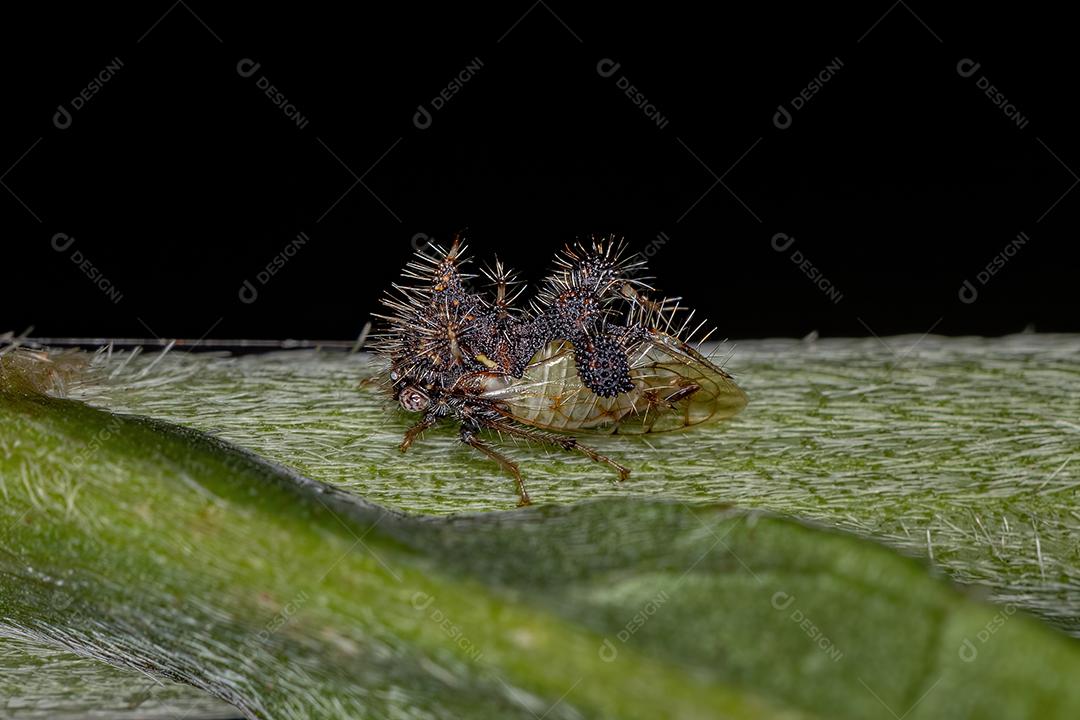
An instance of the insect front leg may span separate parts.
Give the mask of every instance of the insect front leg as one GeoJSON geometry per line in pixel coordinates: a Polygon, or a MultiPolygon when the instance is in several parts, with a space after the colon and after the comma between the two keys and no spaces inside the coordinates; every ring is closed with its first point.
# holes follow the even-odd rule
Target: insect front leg
{"type": "Polygon", "coordinates": [[[430,414],[424,416],[422,420],[407,430],[403,439],[399,446],[399,450],[404,454],[417,438],[425,431],[437,423],[438,418],[430,414]]]}
{"type": "Polygon", "coordinates": [[[524,485],[518,465],[507,457],[495,450],[475,436],[476,429],[463,425],[460,434],[461,441],[481,452],[498,463],[502,468],[514,477],[519,494],[518,507],[530,505],[531,501],[524,485]]]}

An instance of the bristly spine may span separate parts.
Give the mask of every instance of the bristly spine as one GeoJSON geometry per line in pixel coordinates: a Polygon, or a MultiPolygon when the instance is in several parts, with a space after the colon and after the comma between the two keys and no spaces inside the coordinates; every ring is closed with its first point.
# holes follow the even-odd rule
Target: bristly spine
{"type": "Polygon", "coordinates": [[[489,371],[519,377],[535,354],[553,340],[570,342],[580,378],[597,396],[612,397],[632,389],[630,357],[646,331],[658,330],[678,338],[690,337],[691,312],[680,324],[675,317],[681,310],[677,299],[652,300],[643,292],[652,289],[643,275],[646,259],[628,251],[625,242],[610,236],[565,246],[555,257],[554,268],[526,309],[517,309],[514,305],[526,289],[515,273],[499,261],[481,271],[492,289],[488,295],[469,290],[468,281],[476,276],[461,272],[469,261],[459,235],[447,250],[432,244],[430,253],[420,251],[406,266],[403,276],[413,284],[395,284],[382,302],[391,312],[380,316],[388,325],[377,337],[376,349],[391,360],[391,379],[398,390],[408,383],[430,393],[454,393],[460,378],[470,373],[489,371]]]}

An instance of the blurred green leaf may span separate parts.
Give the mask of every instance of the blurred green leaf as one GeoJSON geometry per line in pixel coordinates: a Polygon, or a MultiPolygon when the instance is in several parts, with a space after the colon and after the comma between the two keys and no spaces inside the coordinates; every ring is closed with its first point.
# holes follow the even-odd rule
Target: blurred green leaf
{"type": "MultiPolygon", "coordinates": [[[[972,600],[929,574],[924,565],[864,540],[785,519],[714,504],[613,497],[572,505],[446,517],[411,517],[382,509],[200,432],[155,420],[113,414],[35,392],[34,387],[63,384],[73,391],[84,370],[35,369],[31,382],[5,358],[0,388],[0,635],[60,648],[204,689],[257,717],[698,717],[1076,717],[1080,692],[1070,680],[1080,669],[1077,645],[1015,609],[972,600]]],[[[288,404],[269,392],[273,421],[266,434],[282,434],[288,404]]],[[[323,434],[309,434],[312,453],[336,431],[333,406],[323,434]]],[[[573,465],[597,484],[605,480],[595,467],[573,465]]],[[[449,465],[423,452],[417,456],[441,472],[449,465]]],[[[497,496],[512,505],[512,487],[500,483],[497,496]]],[[[247,402],[244,388],[219,406],[247,402]]],[[[131,401],[133,382],[156,379],[150,372],[125,384],[131,401]]],[[[341,381],[355,384],[356,374],[341,369],[341,381]]]]}

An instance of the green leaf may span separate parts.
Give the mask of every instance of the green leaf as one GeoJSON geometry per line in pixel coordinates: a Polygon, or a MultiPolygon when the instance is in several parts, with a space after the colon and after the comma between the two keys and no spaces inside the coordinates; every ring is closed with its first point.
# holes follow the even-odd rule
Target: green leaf
{"type": "MultiPolygon", "coordinates": [[[[1080,419],[1080,335],[1024,334],[995,339],[919,336],[816,341],[768,340],[741,342],[727,365],[750,396],[750,405],[730,422],[645,438],[587,438],[588,443],[632,468],[631,480],[619,486],[605,469],[573,454],[506,443],[504,449],[520,462],[531,493],[538,502],[566,504],[592,498],[641,495],[695,502],[728,502],[810,520],[876,538],[908,554],[929,559],[956,580],[985,587],[992,599],[1028,609],[1073,634],[1080,634],[1080,419]]],[[[367,354],[289,352],[233,357],[173,352],[165,355],[98,357],[95,371],[72,380],[66,388],[73,396],[116,411],[148,415],[211,432],[275,461],[389,507],[432,515],[513,508],[514,485],[489,462],[459,443],[452,429],[432,430],[404,456],[395,449],[410,421],[377,387],[359,385],[377,369],[367,354]]]]}
{"type": "MultiPolygon", "coordinates": [[[[574,505],[445,517],[409,517],[365,502],[202,432],[157,420],[114,414],[36,392],[45,383],[63,382],[75,395],[105,397],[111,386],[60,366],[20,368],[7,356],[0,370],[0,635],[52,646],[205,689],[256,717],[390,717],[427,712],[434,717],[889,717],[1076,717],[1080,691],[1070,680],[1080,669],[1077,644],[1015,609],[976,601],[928,574],[923,564],[861,539],[776,516],[707,503],[609,496],[574,505]]],[[[305,458],[327,475],[335,446],[370,455],[372,482],[389,485],[405,474],[370,436],[353,446],[338,433],[349,412],[360,360],[279,364],[293,378],[266,388],[261,419],[244,408],[257,400],[249,386],[235,387],[211,409],[201,394],[219,361],[251,381],[270,361],[176,358],[201,370],[186,383],[199,409],[188,419],[206,427],[211,415],[234,433],[239,425],[268,424],[247,442],[267,447],[278,436],[300,466],[305,458]],[[312,432],[304,406],[332,395],[320,432],[312,432]],[[307,456],[285,439],[307,433],[307,456]]],[[[487,502],[512,506],[513,488],[483,465],[456,454],[438,459],[430,447],[417,455],[430,474],[447,473],[459,462],[493,488],[487,502]]],[[[163,375],[132,376],[111,404],[138,403],[138,381],[177,418],[183,406],[160,379],[178,376],[176,365],[163,375]]],[[[569,461],[576,483],[603,483],[600,468],[569,461]]],[[[353,414],[373,427],[382,423],[363,402],[353,414]]],[[[661,452],[638,462],[675,462],[661,452]]],[[[724,466],[700,446],[701,461],[724,466]]]]}

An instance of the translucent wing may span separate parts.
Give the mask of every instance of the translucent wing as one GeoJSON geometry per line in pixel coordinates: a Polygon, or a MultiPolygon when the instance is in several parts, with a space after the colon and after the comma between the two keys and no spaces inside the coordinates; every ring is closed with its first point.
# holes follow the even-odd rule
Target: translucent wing
{"type": "Polygon", "coordinates": [[[634,389],[613,398],[598,397],[583,385],[575,369],[572,346],[561,341],[551,343],[538,353],[520,379],[502,376],[490,380],[482,398],[496,401],[508,417],[528,425],[553,431],[639,434],[669,431],[733,416],[747,404],[747,397],[728,374],[687,344],[660,331],[651,331],[649,337],[635,348],[630,358],[634,389]]]}

